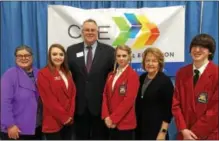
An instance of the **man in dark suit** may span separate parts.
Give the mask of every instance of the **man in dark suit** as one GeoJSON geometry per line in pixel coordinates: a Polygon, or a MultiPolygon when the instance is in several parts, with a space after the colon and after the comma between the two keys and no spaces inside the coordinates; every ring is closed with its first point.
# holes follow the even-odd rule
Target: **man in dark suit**
{"type": "Polygon", "coordinates": [[[76,85],[76,100],[75,127],[76,139],[86,139],[84,140],[93,139],[93,140],[100,139],[108,139],[107,130],[103,120],[101,120],[101,113],[102,97],[103,91],[108,73],[113,70],[114,58],[114,48],[108,45],[101,43],[97,40],[98,38],[98,27],[96,22],[91,19],[87,19],[89,20],[84,21],[82,28],[82,33],[84,42],[79,43],[68,47],[67,52],[69,66],[73,76],[74,81],[76,85]]]}

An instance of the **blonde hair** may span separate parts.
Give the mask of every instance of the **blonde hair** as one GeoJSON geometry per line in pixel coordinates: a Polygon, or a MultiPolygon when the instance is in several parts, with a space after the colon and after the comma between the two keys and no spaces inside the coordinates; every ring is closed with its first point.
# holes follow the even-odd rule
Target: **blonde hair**
{"type": "Polygon", "coordinates": [[[154,55],[157,59],[159,64],[159,71],[162,72],[164,67],[164,55],[162,51],[158,48],[154,47],[149,47],[151,48],[147,48],[144,52],[142,58],[142,64],[144,71],[145,69],[145,62],[147,54],[150,53],[154,55]]]}
{"type": "Polygon", "coordinates": [[[128,56],[131,63],[131,57],[132,59],[131,54],[132,56],[132,51],[130,47],[126,45],[118,45],[115,50],[115,57],[114,68],[113,73],[115,73],[117,68],[117,66],[116,55],[118,50],[122,50],[127,52],[128,54],[128,56]]]}

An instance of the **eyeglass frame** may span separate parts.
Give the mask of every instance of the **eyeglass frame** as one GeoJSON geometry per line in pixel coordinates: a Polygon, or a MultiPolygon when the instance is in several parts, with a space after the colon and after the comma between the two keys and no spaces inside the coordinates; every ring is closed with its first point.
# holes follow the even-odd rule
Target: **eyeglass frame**
{"type": "Polygon", "coordinates": [[[14,56],[18,59],[24,59],[22,58],[26,59],[30,59],[31,56],[32,58],[32,55],[30,54],[25,54],[23,55],[17,54],[14,56]]]}

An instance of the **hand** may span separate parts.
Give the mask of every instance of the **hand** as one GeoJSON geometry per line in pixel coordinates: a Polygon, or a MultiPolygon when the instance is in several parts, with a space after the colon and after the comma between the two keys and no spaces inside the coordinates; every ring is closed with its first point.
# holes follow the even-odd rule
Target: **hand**
{"type": "Polygon", "coordinates": [[[63,124],[66,125],[72,122],[72,117],[68,117],[70,118],[63,124]]]}
{"type": "Polygon", "coordinates": [[[156,140],[165,140],[166,138],[166,133],[162,132],[159,132],[157,137],[156,140]]]}
{"type": "Polygon", "coordinates": [[[73,119],[68,123],[67,122],[66,126],[72,125],[73,123],[73,119]]]}
{"type": "Polygon", "coordinates": [[[116,128],[116,124],[113,124],[109,127],[112,128],[116,128]]]}
{"type": "Polygon", "coordinates": [[[72,119],[69,124],[69,125],[73,124],[73,119],[72,119]]]}
{"type": "Polygon", "coordinates": [[[19,139],[19,133],[21,132],[19,128],[15,125],[14,125],[10,127],[9,127],[7,131],[8,131],[8,137],[11,139],[16,139],[14,140],[19,139]]]}
{"type": "Polygon", "coordinates": [[[197,137],[191,130],[187,129],[184,129],[181,131],[183,136],[184,140],[194,140],[199,139],[197,137]]]}
{"type": "Polygon", "coordinates": [[[111,121],[110,117],[106,117],[104,120],[107,127],[110,128],[111,128],[112,123],[112,119],[111,121]]]}

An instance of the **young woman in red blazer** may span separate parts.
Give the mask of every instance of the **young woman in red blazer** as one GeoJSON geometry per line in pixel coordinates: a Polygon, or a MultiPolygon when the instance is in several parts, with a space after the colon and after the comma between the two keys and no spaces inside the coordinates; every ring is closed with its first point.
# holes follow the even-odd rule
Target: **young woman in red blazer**
{"type": "Polygon", "coordinates": [[[37,82],[40,95],[43,105],[43,117],[42,130],[45,134],[47,140],[63,140],[65,139],[70,140],[72,135],[72,127],[73,119],[75,108],[75,100],[76,90],[75,85],[72,79],[72,77],[67,65],[67,59],[64,47],[59,44],[52,44],[49,50],[48,57],[48,63],[46,67],[40,70],[37,82]]]}
{"type": "Polygon", "coordinates": [[[129,140],[133,139],[133,134],[134,130],[136,127],[136,121],[134,104],[137,94],[139,86],[139,78],[137,73],[133,70],[129,64],[131,60],[131,49],[127,46],[123,45],[125,46],[119,46],[116,48],[115,55],[116,59],[115,66],[119,67],[115,68],[113,72],[109,74],[105,87],[103,95],[102,112],[102,119],[104,119],[106,125],[110,130],[110,139],[113,140],[129,140]]]}

